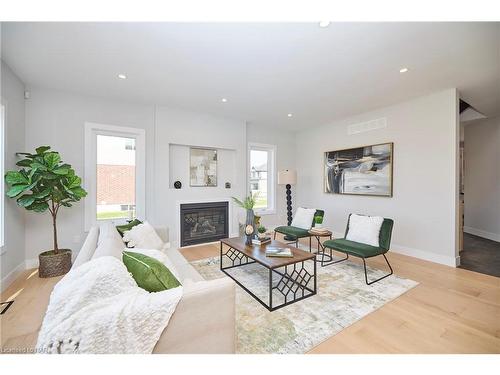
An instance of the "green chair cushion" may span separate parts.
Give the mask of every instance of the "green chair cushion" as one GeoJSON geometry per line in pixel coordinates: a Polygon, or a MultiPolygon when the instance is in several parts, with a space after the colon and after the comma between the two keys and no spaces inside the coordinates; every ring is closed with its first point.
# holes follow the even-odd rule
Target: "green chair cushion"
{"type": "Polygon", "coordinates": [[[181,284],[167,267],[159,261],[151,257],[141,254],[133,252],[123,251],[123,261],[127,269],[132,275],[138,286],[150,292],[157,292],[174,288],[180,286],[181,284]]]}
{"type": "Polygon", "coordinates": [[[293,237],[298,238],[310,237],[311,236],[308,230],[303,229],[301,228],[290,226],[282,226],[275,228],[275,231],[282,234],[293,237]]]}
{"type": "Polygon", "coordinates": [[[128,223],[128,224],[116,226],[116,228],[122,237],[123,237],[125,232],[131,230],[132,228],[133,227],[142,223],[140,220],[136,219],[133,220],[128,223]]]}
{"type": "Polygon", "coordinates": [[[365,258],[371,257],[383,254],[387,252],[387,250],[380,247],[376,247],[369,245],[357,242],[344,239],[335,239],[331,240],[328,240],[323,243],[323,246],[338,251],[360,257],[365,258]]]}

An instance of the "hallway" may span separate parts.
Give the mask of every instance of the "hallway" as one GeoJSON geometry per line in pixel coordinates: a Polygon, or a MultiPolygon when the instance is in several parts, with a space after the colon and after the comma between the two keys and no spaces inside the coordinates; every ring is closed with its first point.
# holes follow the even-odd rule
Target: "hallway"
{"type": "Polygon", "coordinates": [[[466,233],[464,233],[464,250],[460,254],[461,268],[493,276],[500,277],[500,243],[498,242],[487,239],[466,233]]]}

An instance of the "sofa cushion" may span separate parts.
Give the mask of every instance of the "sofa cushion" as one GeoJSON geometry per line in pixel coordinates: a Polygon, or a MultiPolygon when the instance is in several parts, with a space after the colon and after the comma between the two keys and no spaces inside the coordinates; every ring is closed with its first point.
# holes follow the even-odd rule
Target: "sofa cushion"
{"type": "Polygon", "coordinates": [[[128,270],[132,275],[138,286],[150,292],[157,292],[174,288],[180,286],[181,284],[169,269],[161,262],[151,257],[139,253],[123,251],[123,261],[128,270]]]}
{"type": "Polygon", "coordinates": [[[125,245],[116,229],[112,223],[105,223],[100,226],[99,231],[99,236],[98,245],[91,259],[95,259],[99,257],[106,256],[112,256],[118,259],[122,259],[122,252],[125,247],[125,245]]]}
{"type": "Polygon", "coordinates": [[[332,240],[328,240],[323,243],[323,246],[345,253],[357,256],[366,258],[382,254],[386,252],[386,250],[381,248],[345,239],[336,239],[332,240]]]}
{"type": "Polygon", "coordinates": [[[290,236],[296,237],[297,238],[310,237],[309,231],[304,229],[295,227],[293,226],[281,226],[276,228],[275,229],[276,232],[290,236]]]}
{"type": "Polygon", "coordinates": [[[98,226],[93,226],[90,230],[74,262],[72,268],[75,268],[85,263],[91,259],[96,250],[97,243],[99,232],[98,226]]]}
{"type": "Polygon", "coordinates": [[[204,280],[202,276],[197,272],[193,266],[188,263],[177,268],[178,270],[180,279],[184,285],[186,280],[190,280],[193,282],[197,282],[202,281],[204,280]]]}
{"type": "Polygon", "coordinates": [[[99,225],[99,233],[98,240],[97,244],[99,245],[104,239],[111,238],[118,240],[120,240],[123,244],[123,240],[122,240],[120,235],[115,226],[114,226],[112,222],[104,222],[99,225]]]}
{"type": "Polygon", "coordinates": [[[164,252],[173,263],[176,267],[180,267],[181,265],[188,264],[188,263],[186,259],[178,250],[174,248],[170,248],[164,251],[164,252]]]}
{"type": "Polygon", "coordinates": [[[123,238],[125,232],[131,230],[133,227],[138,225],[142,223],[140,220],[136,219],[135,219],[124,225],[120,225],[116,226],[116,229],[123,238]]]}

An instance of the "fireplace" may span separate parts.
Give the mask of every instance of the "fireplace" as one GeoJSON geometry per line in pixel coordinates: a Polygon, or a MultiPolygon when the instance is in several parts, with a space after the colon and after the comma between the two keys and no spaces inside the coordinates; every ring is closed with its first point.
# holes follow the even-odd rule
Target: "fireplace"
{"type": "Polygon", "coordinates": [[[181,246],[186,246],[217,241],[228,236],[228,202],[211,202],[207,203],[180,204],[180,229],[181,238],[180,240],[181,246]]]}

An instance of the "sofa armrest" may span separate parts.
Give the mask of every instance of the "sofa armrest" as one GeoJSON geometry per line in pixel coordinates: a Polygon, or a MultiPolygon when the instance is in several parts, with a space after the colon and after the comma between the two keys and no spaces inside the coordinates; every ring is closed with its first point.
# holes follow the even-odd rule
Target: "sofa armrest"
{"type": "Polygon", "coordinates": [[[156,232],[163,242],[167,245],[166,248],[170,247],[169,240],[169,232],[168,227],[164,226],[155,226],[154,228],[156,232]]]}
{"type": "Polygon", "coordinates": [[[221,353],[235,353],[235,283],[229,278],[224,278],[207,281],[201,281],[194,283],[185,283],[182,297],[168,325],[162,333],[152,353],[187,353],[198,354],[221,353]]]}

